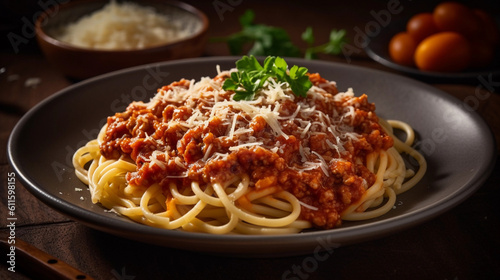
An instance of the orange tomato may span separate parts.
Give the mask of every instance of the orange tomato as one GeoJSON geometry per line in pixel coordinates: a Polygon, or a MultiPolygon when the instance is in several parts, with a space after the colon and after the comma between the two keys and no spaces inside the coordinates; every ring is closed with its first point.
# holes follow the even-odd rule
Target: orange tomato
{"type": "Polygon", "coordinates": [[[389,54],[392,60],[397,63],[408,66],[414,66],[414,55],[417,44],[413,37],[405,32],[401,32],[392,37],[389,43],[389,54]]]}
{"type": "Polygon", "coordinates": [[[434,21],[432,13],[419,13],[410,18],[408,22],[406,27],[406,31],[418,42],[422,41],[424,39],[429,36],[438,32],[438,29],[434,21]]]}
{"type": "Polygon", "coordinates": [[[454,32],[441,32],[430,36],[423,40],[417,47],[415,53],[415,62],[418,68],[425,71],[448,72],[457,72],[463,70],[469,66],[471,54],[471,46],[467,39],[461,34],[454,32]]]}
{"type": "Polygon", "coordinates": [[[479,24],[479,20],[474,14],[471,9],[464,5],[456,2],[443,2],[435,7],[433,13],[433,17],[436,25],[440,31],[450,31],[459,33],[469,38],[473,37],[480,31],[479,24]]]}

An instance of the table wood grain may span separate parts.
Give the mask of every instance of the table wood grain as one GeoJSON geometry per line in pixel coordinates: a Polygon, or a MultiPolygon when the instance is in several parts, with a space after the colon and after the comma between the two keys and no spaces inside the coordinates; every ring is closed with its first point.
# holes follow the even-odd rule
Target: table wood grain
{"type": "MultiPolygon", "coordinates": [[[[277,258],[233,258],[226,256],[217,256],[155,246],[144,243],[134,242],[91,229],[49,208],[33,196],[16,180],[16,220],[15,236],[58,258],[97,279],[363,279],[494,279],[500,277],[500,214],[498,202],[500,195],[500,161],[496,162],[492,174],[475,194],[453,209],[425,223],[384,238],[338,248],[318,259],[311,255],[277,258]]],[[[354,39],[355,27],[362,27],[374,20],[374,15],[397,2],[404,8],[396,17],[430,9],[434,4],[430,1],[363,1],[358,4],[335,1],[242,1],[216,0],[212,1],[187,1],[203,10],[211,20],[210,33],[211,37],[224,36],[239,30],[238,18],[247,8],[256,11],[256,22],[283,27],[288,31],[293,41],[303,48],[299,35],[308,25],[314,28],[318,43],[326,39],[331,28],[346,29],[350,40],[354,39]]],[[[7,160],[5,148],[11,131],[22,115],[41,101],[73,83],[46,61],[32,38],[16,54],[8,42],[2,41],[0,53],[0,148],[0,178],[1,182],[0,203],[0,231],[9,232],[7,217],[7,182],[13,171],[7,160]]],[[[491,129],[498,147],[500,143],[500,81],[491,81],[490,87],[484,87],[479,80],[476,84],[431,84],[450,95],[467,104],[486,120],[491,129]]],[[[6,38],[5,34],[20,27],[20,18],[29,18],[40,8],[35,1],[4,1],[3,5],[10,9],[9,13],[2,9],[2,39],[6,38]]],[[[373,61],[361,51],[350,56],[320,56],[322,60],[349,64],[398,73],[373,61]]],[[[18,261],[15,273],[8,271],[7,251],[2,248],[2,262],[0,266],[0,279],[30,279],[29,268],[18,261]]],[[[223,43],[208,43],[204,56],[229,55],[227,47],[223,43]]],[[[498,15],[498,9],[488,1],[476,2],[498,15]]]]}

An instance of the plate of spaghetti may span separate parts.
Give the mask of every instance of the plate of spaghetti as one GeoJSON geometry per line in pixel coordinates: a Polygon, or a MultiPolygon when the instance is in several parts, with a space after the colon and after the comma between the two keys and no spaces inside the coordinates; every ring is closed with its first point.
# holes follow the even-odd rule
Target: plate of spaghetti
{"type": "Polygon", "coordinates": [[[457,205],[479,188],[491,171],[495,150],[492,134],[483,120],[463,103],[428,85],[397,75],[347,65],[276,57],[258,58],[245,56],[192,59],[146,65],[119,71],[84,81],[61,91],[33,108],[16,126],[9,140],[8,149],[9,160],[27,189],[46,204],[91,227],[126,238],[171,247],[204,252],[245,256],[262,256],[304,254],[380,237],[417,225],[457,205]],[[42,140],[34,135],[58,135],[42,140]]]}

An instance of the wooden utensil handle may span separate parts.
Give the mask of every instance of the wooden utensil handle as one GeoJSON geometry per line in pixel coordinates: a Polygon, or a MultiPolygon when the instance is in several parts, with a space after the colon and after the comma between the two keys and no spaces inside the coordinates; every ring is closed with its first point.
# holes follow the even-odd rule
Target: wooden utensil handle
{"type": "Polygon", "coordinates": [[[24,272],[38,278],[53,279],[83,279],[88,280],[93,278],[64,262],[52,256],[30,244],[16,237],[15,244],[8,244],[4,234],[2,234],[1,244],[5,246],[10,250],[11,245],[15,247],[16,265],[24,272]]]}

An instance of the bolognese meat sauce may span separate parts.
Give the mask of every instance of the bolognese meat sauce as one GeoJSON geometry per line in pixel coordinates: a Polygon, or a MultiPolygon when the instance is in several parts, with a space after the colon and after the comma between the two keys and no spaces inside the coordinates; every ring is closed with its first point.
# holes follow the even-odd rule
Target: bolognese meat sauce
{"type": "Polygon", "coordinates": [[[367,188],[375,182],[375,175],[365,167],[367,154],[381,150],[386,150],[394,144],[392,138],[386,134],[379,124],[374,104],[368,102],[366,94],[355,98],[351,91],[339,93],[335,84],[324,79],[318,74],[308,74],[313,86],[305,97],[294,96],[285,86],[269,84],[269,89],[256,95],[253,101],[232,101],[233,91],[223,91],[221,86],[228,73],[223,73],[213,79],[204,79],[195,85],[193,81],[183,80],[162,87],[149,103],[134,102],[123,112],[108,118],[105,136],[100,145],[101,153],[108,158],[128,157],[137,163],[137,171],[128,173],[126,177],[130,185],[145,188],[155,183],[165,186],[173,182],[181,189],[189,186],[194,181],[204,184],[227,181],[237,176],[248,174],[252,187],[258,190],[274,186],[292,193],[302,204],[301,219],[308,220],[317,228],[333,228],[341,224],[340,215],[345,208],[359,200],[367,188]]]}

